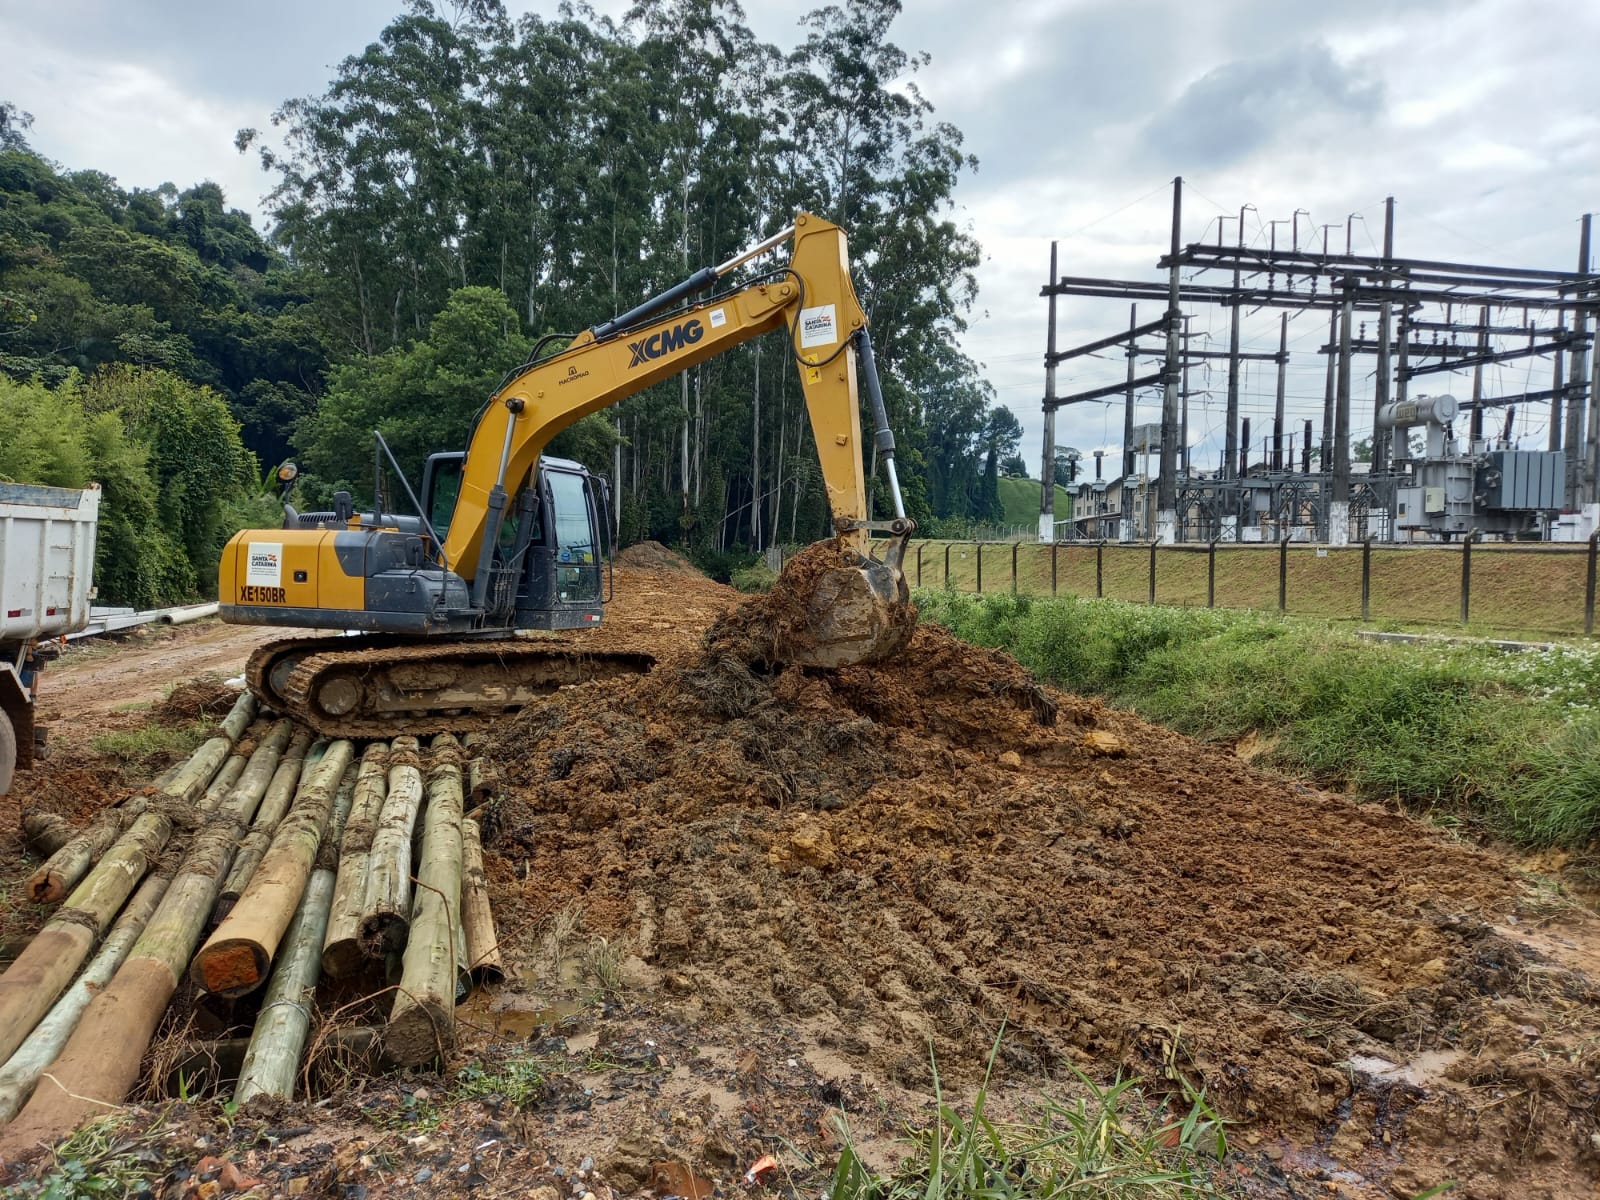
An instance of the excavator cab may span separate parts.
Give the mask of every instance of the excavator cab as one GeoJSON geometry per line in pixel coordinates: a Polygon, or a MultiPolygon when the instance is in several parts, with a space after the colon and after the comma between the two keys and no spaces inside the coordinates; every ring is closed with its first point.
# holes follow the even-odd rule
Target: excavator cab
{"type": "MultiPolygon", "coordinates": [[[[574,460],[542,456],[514,494],[499,528],[489,568],[492,580],[488,591],[490,623],[520,630],[554,630],[582,628],[601,623],[603,606],[609,599],[609,490],[602,479],[574,460]]],[[[434,531],[448,530],[459,490],[465,456],[462,451],[431,454],[425,464],[421,503],[434,531]]]]}

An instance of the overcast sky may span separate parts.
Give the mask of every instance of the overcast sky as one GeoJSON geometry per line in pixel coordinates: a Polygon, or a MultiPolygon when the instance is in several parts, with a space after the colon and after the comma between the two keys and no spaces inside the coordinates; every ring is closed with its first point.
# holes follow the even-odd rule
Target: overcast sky
{"type": "MultiPolygon", "coordinates": [[[[1341,249],[1348,219],[1358,253],[1381,244],[1384,196],[1397,198],[1397,254],[1541,268],[1575,268],[1580,214],[1600,207],[1600,114],[1591,85],[1600,32],[1600,4],[1547,0],[1351,0],[1313,5],[1282,0],[990,0],[908,0],[894,35],[901,46],[933,55],[919,82],[940,118],[961,129],[981,168],[957,189],[958,213],[984,247],[980,297],[964,345],[1024,425],[1030,474],[1038,471],[1049,241],[1059,238],[1062,273],[1152,279],[1169,234],[1171,177],[1186,178],[1183,241],[1217,240],[1216,220],[1246,205],[1245,240],[1266,244],[1266,223],[1304,209],[1303,230],[1334,223],[1333,246],[1341,249]]],[[[127,187],[216,180],[236,205],[259,215],[269,180],[231,145],[238,128],[264,125],[281,100],[322,90],[339,60],[375,39],[399,0],[283,0],[251,7],[182,0],[0,0],[0,96],[35,114],[31,144],[68,167],[106,170],[127,187]]],[[[1309,315],[1291,321],[1290,422],[1322,416],[1321,320],[1309,315]]],[[[1223,371],[1195,375],[1191,423],[1196,465],[1215,466],[1223,408],[1223,371]]],[[[1087,451],[1121,442],[1120,400],[1064,409],[1057,440],[1087,451]]],[[[1126,324],[1126,305],[1113,299],[1063,302],[1059,338],[1063,347],[1101,337],[1126,324]]],[[[791,47],[801,6],[751,0],[748,21],[761,38],[791,47]]],[[[1260,437],[1272,413],[1273,366],[1252,363],[1243,376],[1242,407],[1260,437]]],[[[1062,394],[1122,378],[1122,358],[1075,360],[1058,380],[1062,394]]],[[[1550,386],[1544,360],[1492,369],[1489,394],[1550,386]]],[[[1268,312],[1246,323],[1246,348],[1275,349],[1277,316],[1268,312]]],[[[1222,315],[1201,310],[1192,326],[1227,344],[1222,315]]],[[[1466,392],[1465,377],[1435,376],[1426,390],[1466,392]]],[[[1541,446],[1545,416],[1536,412],[1519,431],[1541,446]]],[[[555,3],[512,3],[510,10],[552,12],[555,3]]],[[[1159,418],[1155,396],[1137,419],[1159,418]]],[[[616,15],[625,5],[609,0],[595,6],[616,15]]]]}

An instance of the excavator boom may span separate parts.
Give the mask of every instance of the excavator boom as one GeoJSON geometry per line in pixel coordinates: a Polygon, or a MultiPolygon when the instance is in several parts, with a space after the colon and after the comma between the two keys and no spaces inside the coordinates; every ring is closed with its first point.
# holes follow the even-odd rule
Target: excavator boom
{"type": "Polygon", "coordinates": [[[220,612],[228,622],[364,631],[367,640],[300,639],[263,646],[247,668],[252,686],[267,702],[337,736],[399,724],[410,732],[475,728],[553,688],[612,673],[649,670],[648,655],[598,656],[521,640],[524,631],[581,628],[601,620],[600,549],[605,540],[604,485],[581,465],[544,456],[552,437],[575,422],[763,333],[784,329],[795,357],[842,560],[805,577],[805,595],[794,597],[772,661],[830,667],[880,660],[904,647],[915,620],[900,562],[913,525],[905,516],[867,322],[852,285],[844,230],[803,213],[790,228],[722,264],[699,273],[511,375],[480,413],[465,453],[432,456],[414,518],[352,513],[347,496],[331,514],[291,514],[284,530],[240,532],[225,549],[219,571],[220,612]],[[876,522],[870,514],[859,411],[864,391],[874,418],[874,447],[893,497],[894,517],[876,522]],[[793,243],[789,263],[710,300],[693,301],[745,262],[785,242],[793,243]],[[869,555],[872,532],[891,534],[881,560],[869,555]],[[453,495],[440,481],[458,469],[453,495]]]}

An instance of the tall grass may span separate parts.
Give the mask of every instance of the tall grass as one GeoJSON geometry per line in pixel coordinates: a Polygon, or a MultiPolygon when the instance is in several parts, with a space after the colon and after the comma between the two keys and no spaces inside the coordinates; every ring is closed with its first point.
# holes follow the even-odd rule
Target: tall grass
{"type": "Polygon", "coordinates": [[[838,1140],[842,1148],[826,1195],[829,1200],[1216,1200],[1227,1194],[1212,1179],[1228,1150],[1223,1124],[1200,1094],[1186,1087],[1177,1103],[1153,1106],[1145,1101],[1135,1080],[1123,1079],[1104,1087],[1075,1071],[1082,1096],[1071,1101],[1042,1097],[1028,1120],[997,1122],[987,1111],[987,1080],[964,1115],[936,1089],[936,1113],[933,1125],[910,1132],[907,1155],[892,1174],[876,1175],[859,1158],[847,1122],[836,1117],[838,1140]]]}
{"type": "Polygon", "coordinates": [[[1535,654],[1506,654],[1483,645],[1379,645],[1319,622],[1210,610],[1164,608],[1081,598],[1046,600],[1014,595],[974,596],[929,591],[917,594],[924,615],[974,643],[1006,649],[1043,678],[1076,691],[1099,694],[1173,728],[1205,739],[1230,741],[1251,733],[1276,735],[1268,761],[1362,796],[1396,800],[1414,809],[1462,815],[1499,836],[1527,845],[1582,845],[1600,832],[1600,652],[1578,645],[1535,654]]]}

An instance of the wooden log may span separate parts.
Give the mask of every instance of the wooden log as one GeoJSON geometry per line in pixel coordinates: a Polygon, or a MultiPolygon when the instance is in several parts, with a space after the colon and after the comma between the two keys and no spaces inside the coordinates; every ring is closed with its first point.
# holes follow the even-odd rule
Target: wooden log
{"type": "Polygon", "coordinates": [[[255,873],[228,917],[215,929],[193,961],[190,974],[194,983],[204,990],[232,998],[246,994],[265,984],[274,956],[301,902],[329,821],[339,783],[353,756],[354,746],[348,739],[330,743],[319,762],[305,770],[289,813],[280,824],[255,873]]]}
{"type": "Polygon", "coordinates": [[[293,1096],[295,1076],[310,1028],[311,1016],[308,1004],[320,974],[321,954],[337,877],[338,849],[351,808],[357,773],[354,766],[347,767],[336,796],[326,838],[318,851],[316,864],[283,941],[240,1074],[234,1100],[241,1104],[262,1093],[288,1100],[293,1096]]]}
{"type": "Polygon", "coordinates": [[[236,848],[262,795],[243,786],[236,788],[196,832],[164,898],[109,986],[92,1000],[60,1056],[43,1074],[34,1094],[15,1121],[0,1134],[0,1156],[10,1157],[43,1141],[53,1141],[89,1117],[121,1102],[135,1083],[144,1052],[192,956],[236,848]]]}
{"type": "Polygon", "coordinates": [[[42,1072],[60,1053],[89,1003],[110,981],[146,925],[170,883],[171,868],[148,874],[125,908],[100,949],[83,974],[71,986],[0,1070],[0,1128],[11,1122],[30,1096],[42,1072]]]}
{"type": "Polygon", "coordinates": [[[418,743],[415,737],[399,737],[393,741],[390,751],[386,794],[373,839],[358,938],[365,956],[381,960],[405,945],[410,909],[410,888],[413,832],[424,789],[419,762],[418,743]]]}
{"type": "Polygon", "coordinates": [[[462,917],[465,928],[465,944],[466,962],[474,982],[479,985],[501,983],[505,977],[504,965],[492,916],[478,822],[468,819],[463,821],[462,917]]]}
{"type": "Polygon", "coordinates": [[[213,811],[237,783],[244,770],[255,747],[253,742],[248,747],[249,753],[240,753],[247,747],[242,742],[225,762],[196,805],[196,810],[202,813],[213,811]]]}
{"type": "MultiPolygon", "coordinates": [[[[191,1080],[202,1076],[220,1086],[237,1083],[252,1039],[245,1037],[227,1037],[189,1042],[182,1056],[174,1062],[166,1077],[168,1092],[177,1090],[180,1078],[191,1080]]],[[[343,1026],[322,1030],[317,1041],[318,1050],[349,1068],[377,1072],[383,1065],[379,1052],[381,1029],[371,1026],[343,1026]]]]}
{"type": "Polygon", "coordinates": [[[371,848],[377,822],[386,796],[389,749],[387,743],[372,743],[365,750],[359,770],[352,807],[340,844],[336,880],[322,954],[322,972],[334,978],[349,977],[362,969],[366,959],[359,944],[359,928],[365,892],[371,848]]]}
{"type": "Polygon", "coordinates": [[[467,773],[469,797],[473,806],[485,804],[493,800],[500,790],[499,773],[493,762],[486,758],[479,757],[468,760],[467,773]]]}
{"type": "Polygon", "coordinates": [[[114,807],[104,810],[82,831],[74,835],[29,876],[24,885],[25,892],[35,903],[55,903],[63,899],[148,806],[145,797],[131,797],[114,807]]]}
{"type": "MultiPolygon", "coordinates": [[[[0,1058],[8,1058],[67,986],[147,871],[154,865],[171,836],[175,823],[189,818],[194,789],[204,789],[209,780],[193,769],[194,758],[168,784],[169,790],[141,813],[68,897],[64,904],[0,977],[0,1058]]],[[[277,753],[291,730],[286,721],[258,746],[256,754],[277,753]]],[[[206,753],[209,742],[195,753],[197,758],[206,753]]],[[[222,761],[213,755],[209,758],[218,767],[222,761]]]]}
{"type": "Polygon", "coordinates": [[[428,805],[424,819],[422,851],[408,940],[402,959],[402,975],[385,1034],[385,1050],[398,1064],[421,1065],[445,1056],[454,1045],[462,866],[462,822],[463,792],[459,745],[446,733],[433,739],[428,779],[428,805]]]}
{"type": "Polygon", "coordinates": [[[30,812],[23,815],[21,825],[25,850],[34,856],[47,859],[61,849],[73,835],[74,831],[70,821],[60,815],[52,813],[30,812]]]}
{"type": "MultiPolygon", "coordinates": [[[[191,778],[215,757],[215,746],[208,742],[197,757],[169,768],[154,786],[102,809],[84,829],[71,836],[25,882],[25,891],[37,903],[58,903],[83,879],[93,865],[147,808],[151,795],[174,795],[187,802],[193,798],[189,793],[191,778]]],[[[244,768],[245,758],[235,750],[214,774],[199,807],[204,808],[215,794],[225,790],[244,768]]]]}
{"type": "Polygon", "coordinates": [[[185,802],[192,803],[203,794],[255,717],[256,699],[247,691],[242,693],[220,726],[218,735],[205,742],[163,788],[163,794],[181,797],[185,802]]]}
{"type": "MultiPolygon", "coordinates": [[[[237,852],[219,897],[212,920],[220,925],[244,891],[266,852],[280,823],[294,801],[296,782],[303,774],[305,764],[296,769],[292,764],[281,763],[264,795],[251,828],[237,852]]],[[[301,740],[292,744],[288,755],[292,756],[297,746],[303,759],[310,730],[300,730],[301,740]]]]}

